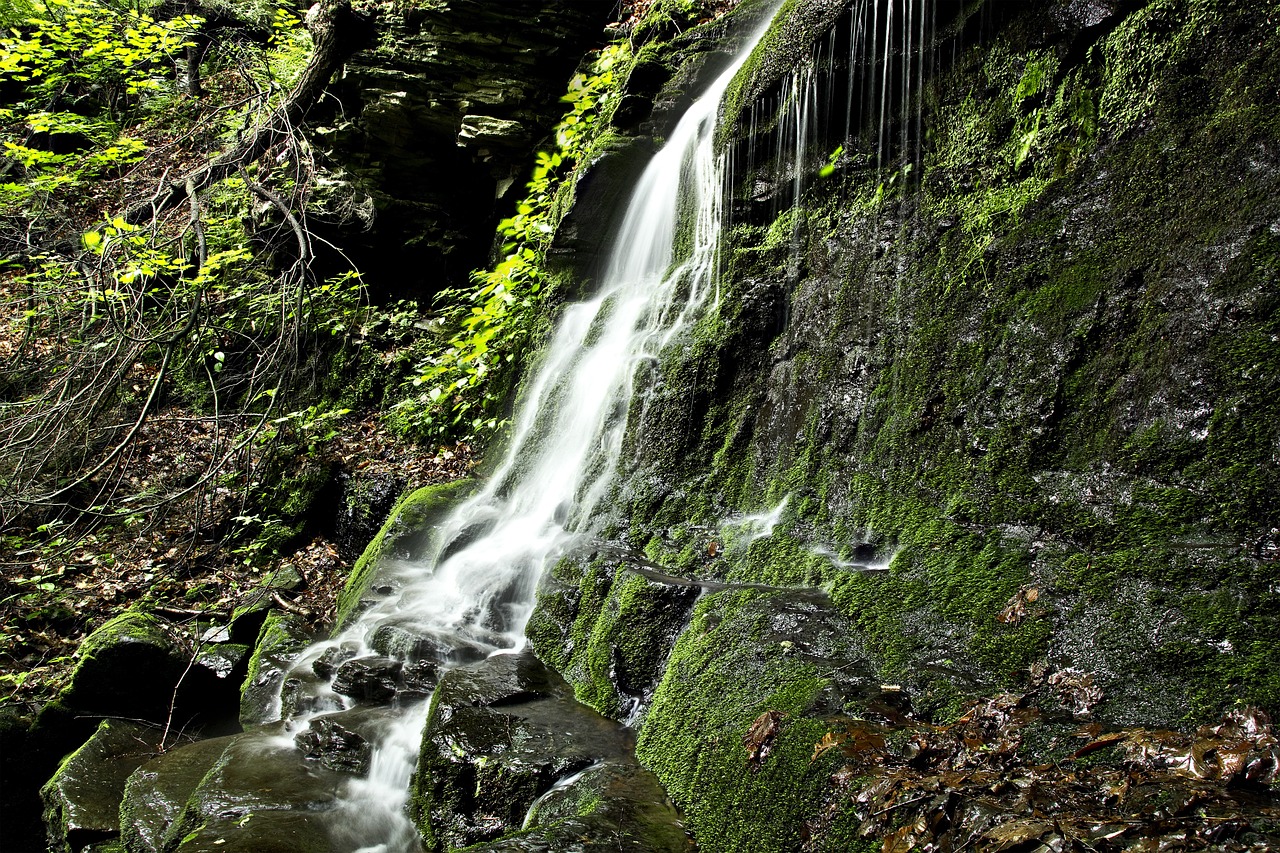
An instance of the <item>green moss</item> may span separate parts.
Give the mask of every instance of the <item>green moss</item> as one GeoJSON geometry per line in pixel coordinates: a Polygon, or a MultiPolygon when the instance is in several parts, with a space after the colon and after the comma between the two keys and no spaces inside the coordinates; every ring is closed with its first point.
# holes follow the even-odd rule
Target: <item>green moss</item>
{"type": "Polygon", "coordinates": [[[781,645],[761,643],[769,623],[765,609],[755,605],[764,597],[758,592],[723,592],[700,601],[689,629],[680,637],[637,743],[637,756],[660,777],[676,804],[686,813],[701,849],[758,852],[797,849],[805,819],[813,815],[831,773],[830,756],[813,761],[814,746],[827,730],[825,722],[803,716],[828,681],[813,665],[788,654],[781,645]],[[776,732],[770,735],[768,755],[752,762],[743,741],[755,720],[767,711],[779,714],[776,732]]]}
{"type": "Polygon", "coordinates": [[[577,700],[614,719],[626,719],[657,683],[672,640],[681,628],[698,589],[659,583],[622,568],[608,558],[589,560],[569,557],[561,560],[540,587],[536,609],[525,632],[533,649],[542,660],[557,670],[573,685],[577,700]]]}
{"type": "Polygon", "coordinates": [[[146,613],[135,610],[128,610],[113,618],[91,633],[81,644],[77,651],[80,660],[77,671],[103,650],[120,643],[143,643],[167,650],[174,648],[174,640],[165,623],[146,613]]]}

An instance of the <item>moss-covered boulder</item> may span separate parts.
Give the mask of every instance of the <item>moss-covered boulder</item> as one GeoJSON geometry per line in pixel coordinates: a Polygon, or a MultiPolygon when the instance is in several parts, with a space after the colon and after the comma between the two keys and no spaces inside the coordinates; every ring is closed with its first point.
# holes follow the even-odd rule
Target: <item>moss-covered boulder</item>
{"type": "Polygon", "coordinates": [[[107,622],[87,637],[77,651],[78,662],[70,683],[59,698],[64,706],[86,714],[140,718],[162,723],[178,679],[186,669],[187,659],[178,632],[161,619],[138,611],[130,610],[107,622]]]}
{"type": "Polygon", "coordinates": [[[109,720],[103,722],[88,741],[65,759],[57,771],[41,791],[50,850],[60,853],[77,853],[91,844],[110,840],[119,835],[119,811],[127,780],[136,768],[154,756],[161,736],[160,730],[132,722],[109,720]]]}
{"type": "Polygon", "coordinates": [[[631,758],[627,731],[574,701],[569,686],[528,652],[498,656],[447,672],[432,700],[413,784],[410,811],[431,851],[444,851],[492,841],[535,826],[533,837],[510,848],[499,845],[491,849],[546,849],[547,839],[575,834],[570,824],[555,828],[569,817],[599,829],[601,839],[640,838],[625,850],[683,850],[686,841],[675,810],[664,804],[659,784],[631,758]],[[554,808],[542,799],[559,786],[566,789],[580,784],[589,786],[561,796],[572,798],[573,805],[554,808]],[[631,787],[608,782],[620,776],[633,779],[631,787]],[[590,768],[602,775],[579,774],[590,768]],[[541,817],[535,805],[545,804],[541,817]]]}
{"type": "Polygon", "coordinates": [[[129,609],[88,635],[77,651],[78,660],[69,685],[59,696],[57,705],[71,714],[92,717],[115,717],[143,720],[162,726],[177,720],[183,728],[225,725],[233,717],[240,677],[245,670],[247,650],[235,644],[204,642],[187,629],[141,611],[129,609]]]}
{"type": "Polygon", "coordinates": [[[383,561],[407,557],[425,547],[431,541],[436,525],[443,520],[447,511],[474,488],[474,483],[468,479],[423,487],[403,496],[389,514],[382,528],[369,544],[355,565],[338,601],[337,626],[341,627],[348,623],[361,607],[361,600],[367,595],[383,561]]]}
{"type": "Polygon", "coordinates": [[[311,642],[310,634],[300,619],[294,615],[278,611],[271,611],[263,625],[241,689],[239,718],[242,725],[247,727],[278,719],[282,711],[282,690],[290,665],[311,642]]]}

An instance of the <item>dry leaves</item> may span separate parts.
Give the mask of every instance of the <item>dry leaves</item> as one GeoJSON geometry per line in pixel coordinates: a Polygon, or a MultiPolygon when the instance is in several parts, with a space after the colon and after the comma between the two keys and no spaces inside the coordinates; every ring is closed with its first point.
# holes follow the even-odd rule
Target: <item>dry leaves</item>
{"type": "MultiPolygon", "coordinates": [[[[1260,709],[1231,711],[1219,724],[1186,733],[1135,728],[1108,732],[1095,723],[1073,728],[1044,718],[1033,695],[1003,694],[977,704],[948,727],[901,719],[832,721],[831,729],[814,745],[814,761],[835,752],[841,757],[829,780],[830,796],[826,809],[806,826],[804,850],[823,850],[832,828],[853,819],[858,836],[880,840],[882,853],[975,850],[990,853],[1041,853],[1085,851],[1120,853],[1204,850],[1261,852],[1280,848],[1280,799],[1276,791],[1280,753],[1275,730],[1260,709]],[[1026,746],[1050,729],[1063,732],[1058,760],[1043,761],[1043,752],[1026,746]]],[[[1054,686],[1049,679],[1041,689],[1051,691],[1065,682],[1092,682],[1070,671],[1054,686]]]]}

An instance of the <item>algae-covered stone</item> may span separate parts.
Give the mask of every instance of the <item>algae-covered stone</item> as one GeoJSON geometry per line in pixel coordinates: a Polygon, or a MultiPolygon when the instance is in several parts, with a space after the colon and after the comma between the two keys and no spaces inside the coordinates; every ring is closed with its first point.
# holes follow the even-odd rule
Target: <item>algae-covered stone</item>
{"type": "Polygon", "coordinates": [[[112,839],[119,834],[119,811],[127,780],[134,770],[156,754],[156,745],[161,735],[159,730],[135,723],[109,720],[103,722],[95,733],[80,749],[69,755],[41,793],[45,808],[44,815],[51,849],[58,851],[79,851],[88,844],[112,839]]]}
{"type": "Polygon", "coordinates": [[[341,627],[348,623],[358,611],[362,597],[366,595],[383,560],[395,557],[405,557],[429,543],[434,530],[434,525],[439,523],[449,508],[464,497],[473,487],[473,483],[467,479],[444,484],[422,487],[403,497],[391,512],[381,530],[369,544],[354,567],[338,600],[337,626],[341,627]]]}
{"type": "Polygon", "coordinates": [[[265,722],[277,717],[281,710],[278,702],[289,666],[310,643],[311,639],[301,620],[294,615],[273,610],[263,625],[241,692],[240,717],[241,724],[247,727],[265,722]]]}

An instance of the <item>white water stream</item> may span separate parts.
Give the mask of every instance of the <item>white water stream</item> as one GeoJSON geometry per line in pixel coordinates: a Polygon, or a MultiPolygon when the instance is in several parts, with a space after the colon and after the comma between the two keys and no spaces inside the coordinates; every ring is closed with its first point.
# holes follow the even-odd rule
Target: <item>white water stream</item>
{"type": "MultiPolygon", "coordinates": [[[[342,710],[354,703],[308,674],[326,651],[346,659],[376,656],[388,650],[374,635],[390,628],[437,648],[435,660],[445,667],[520,648],[540,575],[575,541],[586,534],[594,509],[610,488],[620,454],[638,366],[657,357],[661,349],[677,339],[717,291],[718,248],[725,190],[723,158],[716,154],[713,138],[722,95],[767,28],[768,18],[687,112],[634,188],[597,296],[567,308],[521,404],[505,459],[479,493],[458,507],[441,526],[431,553],[383,572],[379,583],[393,589],[332,640],[313,647],[294,664],[292,674],[311,682],[308,695],[285,727],[291,733],[306,728],[317,716],[342,710]],[[692,227],[694,239],[689,257],[675,257],[677,230],[692,227]]],[[[426,710],[419,704],[401,711],[386,728],[375,750],[369,777],[350,782],[339,809],[341,832],[360,853],[407,853],[418,849],[417,833],[403,812],[426,710]]]]}

